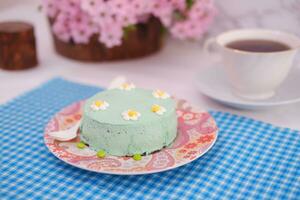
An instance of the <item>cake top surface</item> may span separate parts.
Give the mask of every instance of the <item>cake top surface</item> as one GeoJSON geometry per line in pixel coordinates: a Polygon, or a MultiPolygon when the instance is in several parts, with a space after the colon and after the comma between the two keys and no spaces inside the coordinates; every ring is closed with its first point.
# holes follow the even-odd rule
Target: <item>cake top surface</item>
{"type": "Polygon", "coordinates": [[[137,88],[134,88],[128,85],[124,88],[119,88],[107,90],[99,93],[88,99],[85,104],[84,109],[84,114],[93,119],[102,123],[115,124],[121,125],[136,124],[150,123],[161,119],[168,115],[173,114],[175,109],[176,105],[175,101],[170,97],[170,95],[160,90],[149,90],[137,88]]]}

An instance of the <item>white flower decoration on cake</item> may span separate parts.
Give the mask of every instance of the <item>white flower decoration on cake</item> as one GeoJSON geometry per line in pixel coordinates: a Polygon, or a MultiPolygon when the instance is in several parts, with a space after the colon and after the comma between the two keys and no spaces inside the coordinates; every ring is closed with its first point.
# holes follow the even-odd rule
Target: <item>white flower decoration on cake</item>
{"type": "Polygon", "coordinates": [[[124,83],[120,85],[119,88],[119,89],[124,90],[130,91],[131,90],[135,88],[136,88],[134,84],[132,83],[124,83]]]}
{"type": "Polygon", "coordinates": [[[138,119],[141,115],[140,113],[134,110],[130,109],[128,110],[127,110],[123,112],[122,113],[123,118],[126,120],[138,120],[138,119]]]}
{"type": "Polygon", "coordinates": [[[152,93],[155,98],[164,99],[166,99],[170,97],[171,96],[167,93],[161,90],[154,90],[156,91],[152,91],[154,92],[152,93]]]}
{"type": "Polygon", "coordinates": [[[106,101],[96,100],[98,101],[94,101],[91,106],[91,110],[92,109],[96,111],[101,110],[103,110],[108,109],[106,108],[110,106],[109,105],[106,101]]]}
{"type": "Polygon", "coordinates": [[[151,111],[159,115],[161,115],[165,113],[166,111],[166,109],[162,106],[155,104],[153,106],[152,104],[151,111]]]}

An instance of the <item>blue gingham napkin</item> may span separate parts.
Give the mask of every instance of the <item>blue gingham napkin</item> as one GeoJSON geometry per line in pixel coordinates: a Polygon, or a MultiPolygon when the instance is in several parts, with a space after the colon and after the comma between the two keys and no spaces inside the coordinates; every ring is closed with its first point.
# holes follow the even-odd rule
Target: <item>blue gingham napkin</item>
{"type": "Polygon", "coordinates": [[[61,199],[181,199],[300,199],[300,133],[294,130],[278,127],[248,118],[215,111],[210,112],[216,120],[219,127],[219,135],[215,146],[205,155],[192,163],[170,171],[150,175],[128,176],[106,175],[82,170],[66,164],[55,157],[49,152],[43,142],[43,133],[44,127],[50,118],[59,110],[72,102],[86,98],[101,90],[98,88],[79,84],[56,78],[36,89],[23,95],[0,107],[0,148],[1,152],[0,183],[0,199],[61,199]]]}

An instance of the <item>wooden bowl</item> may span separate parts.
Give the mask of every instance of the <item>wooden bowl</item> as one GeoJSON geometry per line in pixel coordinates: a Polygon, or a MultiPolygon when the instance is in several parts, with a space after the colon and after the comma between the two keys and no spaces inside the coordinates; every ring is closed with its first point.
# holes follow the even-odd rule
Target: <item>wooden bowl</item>
{"type": "MultiPolygon", "coordinates": [[[[111,48],[108,48],[103,44],[98,41],[98,34],[94,34],[91,38],[88,44],[76,44],[72,41],[68,42],[61,41],[59,38],[58,39],[52,31],[52,34],[54,39],[55,49],[57,53],[65,57],[77,60],[91,62],[121,60],[137,58],[146,56],[154,53],[161,49],[163,41],[162,25],[158,19],[151,17],[147,23],[143,24],[138,24],[136,29],[131,31],[127,34],[126,38],[122,40],[122,45],[111,48]]],[[[52,24],[52,20],[50,18],[50,24],[52,24]]]]}

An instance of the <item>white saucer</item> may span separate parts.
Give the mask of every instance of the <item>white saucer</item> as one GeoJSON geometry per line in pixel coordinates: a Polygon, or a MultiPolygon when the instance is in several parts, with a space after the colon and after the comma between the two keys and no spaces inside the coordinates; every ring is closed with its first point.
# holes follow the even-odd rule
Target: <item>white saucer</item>
{"type": "Polygon", "coordinates": [[[209,97],[219,102],[229,106],[241,109],[263,109],[281,105],[289,104],[293,103],[300,102],[300,69],[293,67],[287,78],[277,90],[275,95],[269,99],[256,101],[252,101],[243,99],[234,95],[231,91],[229,83],[227,80],[222,64],[214,64],[207,67],[202,68],[196,77],[196,84],[200,92],[209,97]]]}

